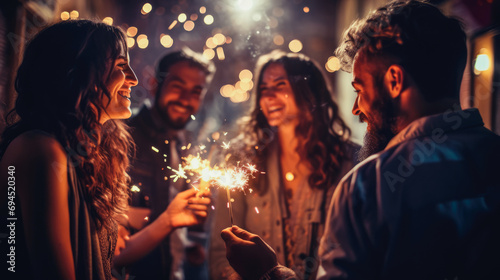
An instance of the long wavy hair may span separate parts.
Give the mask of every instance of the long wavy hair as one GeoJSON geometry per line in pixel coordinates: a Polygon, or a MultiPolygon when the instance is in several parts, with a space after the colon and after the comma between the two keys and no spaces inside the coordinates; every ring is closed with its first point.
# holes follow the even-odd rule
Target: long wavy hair
{"type": "Polygon", "coordinates": [[[133,142],[126,125],[120,120],[109,120],[102,125],[98,122],[107,105],[102,102],[105,95],[111,100],[110,93],[106,87],[112,68],[122,49],[127,50],[125,35],[119,28],[88,20],[71,20],[57,23],[40,31],[27,45],[22,63],[18,69],[15,85],[18,95],[14,110],[8,114],[8,126],[2,136],[0,147],[0,158],[4,153],[7,147],[12,140],[25,131],[39,129],[54,135],[67,152],[68,166],[72,165],[85,191],[86,198],[97,228],[110,227],[115,216],[122,213],[127,206],[129,177],[126,172],[129,165],[129,157],[134,149],[133,142]]]}
{"type": "Polygon", "coordinates": [[[292,53],[276,50],[259,58],[256,65],[255,85],[252,97],[252,104],[249,115],[241,119],[242,129],[239,139],[245,142],[247,152],[251,152],[251,155],[261,168],[264,162],[267,147],[275,140],[276,130],[269,125],[259,105],[261,94],[259,87],[262,81],[263,72],[271,64],[277,63],[283,66],[287,74],[297,106],[302,114],[299,118],[299,123],[295,130],[297,137],[301,138],[304,144],[296,148],[302,159],[306,159],[310,166],[312,172],[308,179],[309,185],[314,188],[326,189],[333,185],[340,174],[343,162],[349,158],[347,139],[351,132],[340,117],[337,104],[333,101],[330,89],[318,65],[305,55],[292,53]]]}

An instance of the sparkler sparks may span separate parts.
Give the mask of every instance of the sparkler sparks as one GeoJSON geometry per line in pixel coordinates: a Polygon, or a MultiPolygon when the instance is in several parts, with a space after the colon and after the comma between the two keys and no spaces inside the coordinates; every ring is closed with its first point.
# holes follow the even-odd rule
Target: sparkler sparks
{"type": "Polygon", "coordinates": [[[220,146],[225,149],[226,149],[226,150],[230,148],[230,142],[223,142],[223,145],[220,146]]]}
{"type": "Polygon", "coordinates": [[[179,169],[177,170],[170,168],[172,167],[166,167],[172,170],[175,174],[174,174],[169,177],[174,179],[172,180],[175,182],[177,182],[178,179],[181,178],[187,179],[186,173],[184,168],[183,168],[181,164],[179,164],[179,169]]]}

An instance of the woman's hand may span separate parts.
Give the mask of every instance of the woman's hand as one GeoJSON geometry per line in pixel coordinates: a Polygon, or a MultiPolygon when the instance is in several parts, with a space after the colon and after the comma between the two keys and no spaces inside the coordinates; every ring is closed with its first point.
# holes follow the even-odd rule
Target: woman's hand
{"type": "Polygon", "coordinates": [[[199,224],[204,221],[208,214],[207,210],[211,201],[211,194],[209,190],[201,191],[200,192],[194,189],[190,189],[177,194],[176,196],[169,205],[166,210],[162,213],[161,218],[165,220],[170,227],[175,228],[190,226],[199,224]]]}

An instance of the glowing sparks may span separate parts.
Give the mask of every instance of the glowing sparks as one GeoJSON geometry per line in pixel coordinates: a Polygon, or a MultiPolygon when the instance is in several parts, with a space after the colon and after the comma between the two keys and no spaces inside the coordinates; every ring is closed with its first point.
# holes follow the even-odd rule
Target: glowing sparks
{"type": "Polygon", "coordinates": [[[140,192],[141,191],[139,187],[135,185],[134,184],[131,188],[131,192],[140,192]]]}
{"type": "Polygon", "coordinates": [[[196,119],[194,115],[191,115],[191,119],[193,120],[197,120],[196,119]]]}
{"type": "Polygon", "coordinates": [[[255,207],[255,211],[258,215],[259,213],[259,211],[257,207],[255,207]]]}
{"type": "Polygon", "coordinates": [[[151,149],[157,153],[159,152],[159,149],[153,146],[151,146],[151,149]]]}
{"type": "Polygon", "coordinates": [[[226,149],[226,150],[230,148],[230,143],[229,142],[225,143],[227,142],[223,142],[223,145],[220,146],[225,149],[226,149]]]}
{"type": "Polygon", "coordinates": [[[175,173],[169,177],[174,179],[172,180],[175,182],[177,182],[178,179],[182,178],[187,179],[186,173],[184,168],[183,168],[181,164],[179,164],[179,169],[173,169],[169,167],[166,167],[170,169],[175,173]]]}

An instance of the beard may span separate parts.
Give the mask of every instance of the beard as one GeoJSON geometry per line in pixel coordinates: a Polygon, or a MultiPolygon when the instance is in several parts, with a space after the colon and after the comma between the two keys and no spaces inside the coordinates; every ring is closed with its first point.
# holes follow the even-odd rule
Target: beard
{"type": "MultiPolygon", "coordinates": [[[[168,103],[164,109],[160,108],[157,104],[159,103],[155,103],[156,110],[157,110],[159,115],[165,124],[170,128],[176,130],[180,130],[184,129],[191,118],[190,117],[186,118],[180,118],[180,117],[175,119],[171,117],[168,111],[169,111],[169,106],[175,105],[179,105],[182,106],[182,104],[181,104],[174,101],[168,103]]],[[[187,109],[192,112],[194,112],[194,108],[190,107],[192,106],[187,106],[187,109]]]]}
{"type": "Polygon", "coordinates": [[[383,85],[381,85],[379,91],[380,99],[372,104],[372,108],[373,116],[369,117],[362,113],[360,115],[360,122],[368,122],[368,128],[363,140],[363,145],[358,154],[358,159],[360,162],[372,155],[384,150],[387,145],[393,137],[397,134],[396,130],[397,118],[396,106],[383,85]]]}

